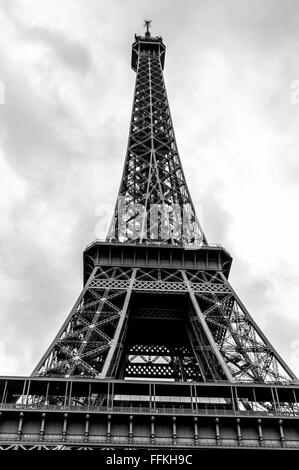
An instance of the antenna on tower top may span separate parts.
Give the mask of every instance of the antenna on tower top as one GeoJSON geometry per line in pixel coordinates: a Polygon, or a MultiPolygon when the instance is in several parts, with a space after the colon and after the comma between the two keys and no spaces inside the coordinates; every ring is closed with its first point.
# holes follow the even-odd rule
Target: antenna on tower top
{"type": "Polygon", "coordinates": [[[149,30],[151,26],[151,22],[153,21],[150,20],[144,20],[144,26],[146,29],[145,37],[150,37],[150,32],[149,30]]]}

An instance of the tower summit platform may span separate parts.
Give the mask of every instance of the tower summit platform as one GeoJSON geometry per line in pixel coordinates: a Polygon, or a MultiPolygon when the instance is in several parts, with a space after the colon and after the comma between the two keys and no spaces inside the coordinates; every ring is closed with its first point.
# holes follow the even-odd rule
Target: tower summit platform
{"type": "Polygon", "coordinates": [[[162,37],[158,36],[151,36],[149,29],[151,21],[145,19],[146,32],[144,36],[135,35],[135,40],[132,46],[131,65],[132,69],[136,72],[137,68],[138,57],[143,54],[157,57],[160,59],[162,71],[164,69],[165,55],[166,48],[163,42],[162,37]]]}

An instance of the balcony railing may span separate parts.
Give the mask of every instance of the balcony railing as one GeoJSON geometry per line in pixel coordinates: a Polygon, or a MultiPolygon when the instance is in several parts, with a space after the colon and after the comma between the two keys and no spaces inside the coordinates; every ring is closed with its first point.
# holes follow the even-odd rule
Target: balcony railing
{"type": "Polygon", "coordinates": [[[219,416],[223,415],[227,416],[231,415],[238,416],[268,416],[291,417],[299,417],[299,411],[295,410],[241,410],[214,408],[198,408],[162,407],[154,408],[139,406],[109,406],[71,405],[54,405],[26,403],[8,403],[0,405],[0,409],[5,410],[14,410],[59,411],[88,412],[101,413],[150,414],[190,415],[215,415],[219,416]]]}
{"type": "Polygon", "coordinates": [[[241,441],[236,438],[228,437],[220,437],[218,440],[214,437],[198,437],[194,438],[188,437],[179,437],[175,438],[156,435],[155,438],[146,435],[129,437],[125,435],[116,435],[112,436],[108,439],[106,435],[95,435],[75,434],[65,435],[63,439],[61,434],[44,434],[42,438],[39,433],[25,433],[21,434],[15,433],[0,433],[0,443],[14,443],[18,442],[22,445],[32,443],[40,445],[54,445],[57,443],[67,445],[83,444],[96,445],[94,446],[110,444],[121,445],[147,446],[152,445],[159,446],[198,447],[212,447],[216,446],[227,447],[239,447],[252,448],[256,447],[271,448],[299,448],[299,441],[295,439],[285,439],[282,445],[280,438],[274,439],[265,439],[261,442],[257,437],[256,439],[243,437],[241,441]]]}

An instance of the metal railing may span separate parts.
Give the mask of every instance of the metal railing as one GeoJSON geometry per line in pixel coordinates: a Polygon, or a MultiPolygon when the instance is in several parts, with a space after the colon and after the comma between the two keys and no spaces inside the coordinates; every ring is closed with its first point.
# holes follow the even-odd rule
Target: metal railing
{"type": "Polygon", "coordinates": [[[95,435],[75,434],[65,435],[62,440],[62,434],[45,434],[41,437],[40,433],[25,433],[21,434],[15,433],[0,433],[0,442],[10,442],[22,444],[26,443],[37,443],[40,445],[52,445],[56,443],[68,445],[69,444],[87,443],[92,444],[107,444],[108,441],[111,444],[120,445],[124,444],[128,445],[141,446],[153,444],[158,446],[197,447],[209,447],[220,446],[224,447],[269,448],[299,448],[299,440],[293,439],[285,439],[282,444],[281,438],[263,439],[263,442],[258,438],[246,438],[244,437],[240,440],[236,438],[228,437],[220,437],[217,441],[216,437],[179,437],[175,438],[156,435],[153,439],[153,437],[143,435],[130,437],[126,435],[115,435],[108,438],[106,435],[95,435]]]}
{"type": "Polygon", "coordinates": [[[194,415],[223,415],[227,416],[231,415],[238,416],[268,416],[291,417],[299,417],[299,410],[273,410],[269,411],[265,410],[241,410],[214,408],[193,408],[165,407],[154,408],[139,406],[109,406],[73,405],[59,405],[45,404],[23,403],[8,403],[0,405],[0,409],[13,410],[38,410],[61,411],[89,412],[102,413],[120,413],[151,414],[194,415]]]}
{"type": "MultiPolygon", "coordinates": [[[[155,241],[147,240],[141,243],[142,242],[132,240],[130,241],[122,242],[118,240],[113,239],[105,240],[107,239],[97,238],[88,244],[87,244],[85,249],[89,248],[96,243],[100,243],[119,244],[125,245],[148,246],[152,244],[152,245],[159,246],[171,246],[162,240],[159,242],[155,241]]],[[[186,245],[181,245],[182,248],[191,249],[214,248],[219,248],[225,250],[229,255],[229,251],[222,245],[218,243],[208,243],[210,244],[200,246],[196,246],[185,244],[186,245]]],[[[172,245],[177,247],[181,247],[179,245],[172,245]]]]}

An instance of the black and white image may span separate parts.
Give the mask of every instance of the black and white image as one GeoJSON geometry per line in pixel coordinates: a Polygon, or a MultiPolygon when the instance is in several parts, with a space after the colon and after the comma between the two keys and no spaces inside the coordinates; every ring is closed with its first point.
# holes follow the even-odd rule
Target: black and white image
{"type": "Polygon", "coordinates": [[[171,464],[194,464],[193,457],[199,449],[280,451],[299,450],[299,319],[297,301],[299,290],[299,140],[299,3],[294,0],[153,1],[61,0],[0,0],[0,21],[2,44],[0,51],[0,309],[0,450],[111,450],[106,465],[166,462],[173,452],[171,464]],[[152,451],[147,460],[130,454],[123,461],[122,450],[152,451]]]}

